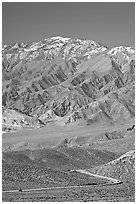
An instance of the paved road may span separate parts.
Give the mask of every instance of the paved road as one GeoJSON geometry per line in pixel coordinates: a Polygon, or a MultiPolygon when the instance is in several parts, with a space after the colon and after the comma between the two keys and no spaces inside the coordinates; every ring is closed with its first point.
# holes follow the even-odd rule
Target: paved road
{"type": "Polygon", "coordinates": [[[116,184],[123,182],[122,181],[109,177],[103,176],[96,174],[94,174],[86,170],[72,170],[71,173],[73,171],[81,173],[86,174],[90,176],[91,176],[104,179],[108,180],[116,184]]]}
{"type": "MultiPolygon", "coordinates": [[[[80,187],[84,187],[82,186],[68,186],[64,187],[55,187],[41,188],[33,189],[29,189],[21,190],[24,192],[35,191],[48,190],[61,189],[73,188],[80,187]]],[[[1,193],[10,193],[19,192],[19,190],[12,190],[8,191],[4,191],[1,193]]]]}
{"type": "MultiPolygon", "coordinates": [[[[75,188],[88,187],[89,187],[89,185],[85,186],[87,185],[83,186],[85,185],[81,186],[71,186],[57,187],[52,187],[44,188],[30,189],[25,189],[21,191],[24,192],[37,191],[45,190],[49,190],[62,189],[75,188]]],[[[21,192],[18,190],[11,190],[7,191],[2,191],[2,193],[10,193],[21,192]]]]}

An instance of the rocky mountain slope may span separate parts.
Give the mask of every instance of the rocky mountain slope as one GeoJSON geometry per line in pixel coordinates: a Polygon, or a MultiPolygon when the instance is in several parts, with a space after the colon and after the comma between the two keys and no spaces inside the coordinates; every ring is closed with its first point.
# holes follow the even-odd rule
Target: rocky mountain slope
{"type": "Polygon", "coordinates": [[[120,157],[108,163],[97,167],[93,170],[92,171],[100,175],[104,175],[109,177],[116,178],[120,179],[124,181],[128,181],[133,182],[135,178],[135,151],[133,150],[126,153],[120,157]]]}
{"type": "Polygon", "coordinates": [[[135,117],[135,94],[134,90],[135,76],[135,50],[130,47],[124,47],[122,46],[109,49],[105,46],[90,40],[63,38],[58,36],[42,40],[44,41],[25,43],[19,43],[9,46],[4,46],[2,53],[2,75],[2,85],[3,123],[3,131],[29,127],[38,127],[51,122],[55,122],[60,125],[65,125],[71,123],[85,121],[88,125],[97,122],[114,123],[127,121],[135,117]]]}

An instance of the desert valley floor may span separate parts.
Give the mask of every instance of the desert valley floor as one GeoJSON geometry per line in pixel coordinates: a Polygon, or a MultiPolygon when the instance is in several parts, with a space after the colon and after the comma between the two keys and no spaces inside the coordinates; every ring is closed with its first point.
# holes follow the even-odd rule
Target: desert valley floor
{"type": "Polygon", "coordinates": [[[24,202],[27,201],[53,201],[99,201],[129,201],[133,202],[135,198],[133,165],[134,137],[134,129],[130,131],[126,130],[133,125],[134,121],[132,119],[131,123],[115,125],[114,124],[108,125],[103,124],[93,125],[85,125],[84,123],[65,126],[60,126],[53,124],[37,129],[27,129],[9,133],[3,133],[3,194],[3,201],[9,202],[20,201],[24,202]],[[114,133],[125,135],[121,138],[109,138],[104,136],[110,135],[114,135],[114,133]],[[79,171],[80,170],[84,170],[93,174],[93,176],[79,171]],[[106,178],[118,179],[118,183],[106,178]],[[96,177],[96,175],[101,175],[102,177],[96,177]],[[131,152],[128,156],[126,152],[131,152]],[[105,170],[105,164],[107,168],[105,170]]]}

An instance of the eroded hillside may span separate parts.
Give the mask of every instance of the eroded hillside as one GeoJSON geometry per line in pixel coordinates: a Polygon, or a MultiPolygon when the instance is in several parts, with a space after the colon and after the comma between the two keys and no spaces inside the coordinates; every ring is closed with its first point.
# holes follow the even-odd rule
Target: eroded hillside
{"type": "Polygon", "coordinates": [[[129,47],[117,47],[110,50],[106,47],[93,41],[78,39],[74,39],[58,37],[53,37],[39,42],[23,43],[17,43],[11,46],[5,46],[2,52],[3,60],[3,80],[2,85],[3,95],[2,99],[3,107],[3,131],[14,130],[21,128],[32,127],[37,127],[52,122],[62,125],[76,122],[85,121],[88,125],[96,122],[113,123],[127,121],[135,117],[135,95],[134,91],[135,75],[135,52],[133,48],[129,47]]]}

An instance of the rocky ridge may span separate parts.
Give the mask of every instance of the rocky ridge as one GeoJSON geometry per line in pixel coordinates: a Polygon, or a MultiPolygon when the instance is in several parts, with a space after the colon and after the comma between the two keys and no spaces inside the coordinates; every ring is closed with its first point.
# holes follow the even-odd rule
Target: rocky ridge
{"type": "Polygon", "coordinates": [[[134,108],[135,106],[135,95],[134,91],[135,75],[135,50],[130,47],[124,47],[122,46],[109,49],[105,46],[90,40],[63,38],[58,36],[43,40],[43,41],[27,43],[17,43],[11,46],[4,46],[2,52],[3,62],[2,60],[3,70],[2,69],[3,79],[2,87],[3,95],[2,99],[3,107],[3,121],[4,127],[10,127],[11,130],[16,122],[19,127],[31,127],[43,125],[52,122],[56,122],[61,125],[65,125],[73,122],[86,121],[87,125],[97,122],[113,123],[126,121],[134,118],[135,114],[134,108]],[[9,112],[13,114],[9,121],[9,112]],[[27,116],[28,122],[22,122],[26,118],[27,116]],[[17,115],[20,115],[21,120],[18,119],[17,115]],[[14,120],[17,118],[18,122],[14,120]]]}

